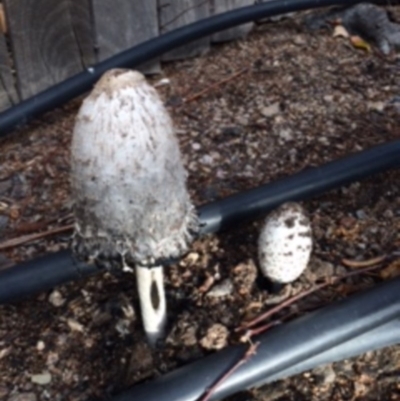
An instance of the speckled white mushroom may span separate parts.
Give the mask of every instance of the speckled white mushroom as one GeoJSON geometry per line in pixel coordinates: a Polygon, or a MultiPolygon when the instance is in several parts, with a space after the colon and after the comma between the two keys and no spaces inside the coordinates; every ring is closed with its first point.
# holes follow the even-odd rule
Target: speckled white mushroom
{"type": "Polygon", "coordinates": [[[264,275],[270,280],[275,283],[283,284],[295,281],[302,273],[306,268],[309,262],[312,248],[312,238],[310,221],[304,209],[297,203],[289,202],[281,206],[270,214],[266,219],[259,238],[258,249],[260,267],[264,275]]]}
{"type": "Polygon", "coordinates": [[[194,233],[197,229],[197,218],[186,188],[186,172],[183,166],[178,143],[170,117],[155,89],[148,84],[143,75],[135,71],[117,69],[106,72],[95,86],[91,94],[85,99],[77,116],[72,143],[72,191],[76,221],[73,250],[79,259],[88,260],[107,268],[114,267],[135,266],[144,327],[150,341],[155,342],[163,333],[166,317],[166,306],[163,283],[163,261],[180,256],[186,251],[194,233]]]}

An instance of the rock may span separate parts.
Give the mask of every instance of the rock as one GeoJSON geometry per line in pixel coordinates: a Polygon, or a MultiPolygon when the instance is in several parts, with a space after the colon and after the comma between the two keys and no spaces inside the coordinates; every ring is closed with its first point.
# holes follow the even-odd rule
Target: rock
{"type": "Polygon", "coordinates": [[[229,333],[228,329],[222,324],[216,323],[211,326],[207,331],[206,335],[199,341],[202,347],[208,350],[219,350],[227,346],[229,333]]]}
{"type": "Polygon", "coordinates": [[[51,382],[52,378],[51,374],[48,372],[42,372],[44,373],[32,375],[31,377],[31,381],[36,384],[43,385],[49,384],[51,382]]]}
{"type": "Polygon", "coordinates": [[[65,300],[60,292],[56,290],[55,290],[50,294],[49,299],[48,299],[51,304],[56,307],[61,307],[65,302],[65,300]]]}
{"type": "Polygon", "coordinates": [[[45,343],[43,341],[39,340],[36,345],[36,349],[39,351],[43,351],[45,348],[45,343]]]}
{"type": "Polygon", "coordinates": [[[27,393],[23,393],[15,394],[9,397],[7,401],[37,401],[37,398],[35,394],[31,392],[27,393]]]}
{"type": "Polygon", "coordinates": [[[265,107],[263,107],[260,111],[261,114],[265,117],[272,117],[280,113],[280,104],[281,103],[277,102],[265,107]]]}
{"type": "Polygon", "coordinates": [[[232,282],[230,279],[226,279],[213,286],[210,290],[206,295],[208,297],[222,297],[230,295],[233,291],[234,287],[232,282]]]}
{"type": "Polygon", "coordinates": [[[336,374],[334,370],[333,369],[332,364],[327,365],[323,366],[313,369],[313,374],[318,377],[318,382],[321,384],[326,385],[334,383],[336,379],[336,374]]]}
{"type": "Polygon", "coordinates": [[[367,106],[369,110],[374,111],[380,113],[382,113],[384,110],[386,105],[385,102],[379,101],[375,101],[377,102],[367,102],[367,106]]]}

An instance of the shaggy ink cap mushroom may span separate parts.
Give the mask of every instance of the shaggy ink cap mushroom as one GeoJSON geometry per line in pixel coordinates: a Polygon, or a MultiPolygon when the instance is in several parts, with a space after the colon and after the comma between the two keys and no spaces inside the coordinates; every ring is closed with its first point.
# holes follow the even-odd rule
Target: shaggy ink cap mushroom
{"type": "Polygon", "coordinates": [[[77,116],[72,139],[71,172],[71,182],[76,224],[72,247],[78,259],[95,263],[101,267],[110,268],[135,265],[144,326],[149,337],[158,338],[165,323],[165,303],[162,279],[162,266],[165,261],[179,257],[185,252],[198,229],[198,220],[186,187],[187,174],[182,163],[180,150],[171,119],[156,91],[138,71],[115,69],[105,73],[82,104],[77,116]],[[154,319],[146,320],[151,309],[158,314],[157,330],[153,327],[154,319]],[[150,329],[157,333],[149,334],[150,329]]]}
{"type": "Polygon", "coordinates": [[[292,282],[299,278],[308,265],[312,248],[312,238],[310,221],[305,211],[299,204],[293,202],[289,202],[282,205],[267,216],[261,231],[258,242],[258,252],[260,268],[265,277],[274,283],[283,284],[292,282]]]}

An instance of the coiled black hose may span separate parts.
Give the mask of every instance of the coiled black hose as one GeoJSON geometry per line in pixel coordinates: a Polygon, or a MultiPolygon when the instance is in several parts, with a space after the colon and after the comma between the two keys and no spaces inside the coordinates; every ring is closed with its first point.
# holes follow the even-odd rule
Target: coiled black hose
{"type": "MultiPolygon", "coordinates": [[[[107,59],[80,73],[0,113],[0,137],[5,136],[10,130],[27,122],[33,118],[62,105],[67,102],[91,89],[92,85],[98,80],[103,73],[112,68],[134,68],[168,51],[195,40],[238,25],[255,20],[290,12],[336,5],[351,5],[361,2],[352,0],[276,0],[237,9],[210,17],[169,32],[147,41],[107,59]]],[[[373,3],[388,4],[395,4],[397,0],[380,0],[373,3]]]]}

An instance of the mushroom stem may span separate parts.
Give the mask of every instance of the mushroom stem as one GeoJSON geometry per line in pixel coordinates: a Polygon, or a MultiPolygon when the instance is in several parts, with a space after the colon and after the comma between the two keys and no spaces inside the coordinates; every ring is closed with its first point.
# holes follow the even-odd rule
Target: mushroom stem
{"type": "Polygon", "coordinates": [[[137,285],[140,303],[141,313],[144,328],[148,341],[153,347],[157,342],[163,336],[166,322],[166,303],[163,278],[163,266],[151,267],[151,268],[138,265],[135,267],[136,273],[137,285]]]}

